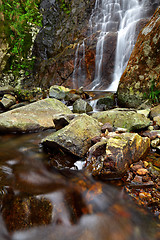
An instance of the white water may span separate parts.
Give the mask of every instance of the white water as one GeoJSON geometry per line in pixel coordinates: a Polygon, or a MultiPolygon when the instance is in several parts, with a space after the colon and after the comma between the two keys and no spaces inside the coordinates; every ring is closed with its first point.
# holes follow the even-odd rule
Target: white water
{"type": "Polygon", "coordinates": [[[80,45],[80,43],[77,44],[77,47],[75,55],[74,68],[72,80],[73,88],[78,88],[82,86],[83,86],[86,76],[85,73],[85,44],[83,39],[83,41],[80,45]]]}
{"type": "MultiPolygon", "coordinates": [[[[114,72],[113,75],[113,81],[111,85],[105,91],[117,91],[118,86],[120,78],[127,65],[129,58],[135,44],[136,39],[135,35],[136,25],[139,20],[145,16],[145,9],[144,5],[150,2],[150,0],[96,0],[95,6],[93,10],[89,21],[90,27],[90,35],[94,34],[99,32],[96,48],[95,71],[95,75],[94,79],[92,83],[85,88],[93,90],[97,89],[101,86],[103,66],[103,56],[104,44],[105,38],[109,32],[118,32],[117,43],[114,72]]],[[[73,86],[77,88],[75,82],[78,82],[78,87],[82,86],[85,79],[84,66],[82,72],[82,65],[85,64],[85,45],[84,41],[80,46],[78,43],[75,59],[75,69],[73,75],[73,86]],[[83,55],[80,59],[77,63],[80,51],[83,55]],[[76,69],[76,65],[80,65],[78,69],[76,69]]],[[[105,46],[105,48],[109,47],[111,46],[105,46]]],[[[107,75],[106,80],[107,82],[107,75]]]]}
{"type": "Polygon", "coordinates": [[[118,25],[121,18],[120,0],[105,0],[99,1],[101,0],[96,0],[95,7],[92,13],[90,20],[90,29],[91,34],[95,33],[98,31],[100,32],[97,43],[96,49],[95,70],[95,75],[94,80],[90,86],[88,87],[94,90],[100,86],[101,84],[102,71],[103,57],[104,43],[106,35],[110,32],[116,32],[118,29],[118,25]]]}
{"type": "Polygon", "coordinates": [[[123,0],[121,6],[121,19],[120,26],[118,32],[117,47],[116,51],[115,66],[113,78],[113,82],[112,83],[107,90],[109,91],[111,90],[116,92],[118,87],[119,81],[127,65],[130,56],[132,51],[135,44],[135,34],[136,26],[137,22],[144,16],[143,10],[145,11],[144,5],[147,1],[147,0],[139,2],[141,1],[136,0],[132,0],[126,1],[128,0],[123,0]]]}

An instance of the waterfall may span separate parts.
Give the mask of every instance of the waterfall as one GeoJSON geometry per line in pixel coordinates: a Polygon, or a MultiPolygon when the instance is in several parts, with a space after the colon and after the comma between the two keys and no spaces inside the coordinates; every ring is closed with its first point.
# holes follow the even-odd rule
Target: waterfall
{"type": "Polygon", "coordinates": [[[77,45],[75,56],[74,67],[73,76],[72,78],[73,88],[78,88],[82,86],[83,86],[85,79],[85,43],[83,39],[83,42],[80,44],[79,42],[77,45]]]}
{"type": "Polygon", "coordinates": [[[111,85],[107,89],[108,91],[111,90],[116,92],[118,87],[119,81],[127,65],[130,56],[136,41],[135,37],[135,33],[137,22],[145,15],[143,11],[145,11],[144,5],[147,1],[148,0],[142,1],[134,0],[126,1],[128,0],[123,0],[121,6],[121,20],[118,32],[117,46],[116,50],[115,67],[113,77],[113,81],[111,85]]]}
{"type": "MultiPolygon", "coordinates": [[[[94,10],[93,8],[89,23],[89,35],[98,34],[97,42],[96,46],[95,69],[95,75],[93,81],[85,88],[89,90],[93,90],[104,89],[102,85],[103,61],[104,45],[106,37],[110,33],[117,33],[117,42],[115,58],[114,72],[112,75],[112,82],[108,88],[105,88],[106,91],[117,91],[119,81],[122,74],[125,69],[129,59],[131,53],[135,44],[136,38],[136,27],[138,22],[141,18],[145,17],[145,5],[149,4],[151,0],[96,0],[94,10]]],[[[73,77],[73,86],[76,87],[75,82],[78,82],[78,87],[82,86],[86,76],[84,72],[84,68],[82,69],[82,65],[85,65],[85,45],[84,40],[81,45],[78,44],[76,52],[75,61],[75,68],[79,65],[78,69],[74,70],[73,77]],[[82,56],[77,64],[79,52],[82,56]]],[[[105,48],[110,48],[110,46],[105,44],[105,48]]],[[[107,76],[105,76],[105,81],[107,81],[107,76]]]]}
{"type": "Polygon", "coordinates": [[[97,43],[96,49],[95,70],[95,76],[93,81],[90,85],[89,87],[93,90],[100,87],[101,83],[102,72],[103,56],[104,44],[105,38],[109,32],[116,32],[118,29],[118,25],[121,18],[120,0],[105,0],[99,1],[101,0],[96,0],[95,7],[93,11],[89,22],[90,24],[90,31],[92,35],[98,31],[100,32],[97,43]]]}

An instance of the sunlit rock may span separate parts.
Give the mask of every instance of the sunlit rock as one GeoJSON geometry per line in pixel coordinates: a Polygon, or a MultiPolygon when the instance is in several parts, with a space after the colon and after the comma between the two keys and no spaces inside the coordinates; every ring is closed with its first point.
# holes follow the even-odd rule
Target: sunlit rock
{"type": "Polygon", "coordinates": [[[0,132],[27,132],[32,131],[42,130],[50,128],[54,128],[53,119],[53,115],[59,113],[67,114],[71,114],[72,113],[70,109],[61,102],[55,99],[54,99],[46,98],[48,99],[41,100],[23,107],[18,108],[4,113],[0,114],[0,132]]]}

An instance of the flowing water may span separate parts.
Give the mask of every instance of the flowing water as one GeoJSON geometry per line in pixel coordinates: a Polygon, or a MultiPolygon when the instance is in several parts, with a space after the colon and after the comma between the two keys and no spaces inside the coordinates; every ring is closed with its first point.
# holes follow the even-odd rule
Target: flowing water
{"type": "MultiPolygon", "coordinates": [[[[151,9],[152,2],[149,0],[96,0],[95,6],[92,12],[89,22],[89,34],[90,36],[96,33],[98,33],[96,48],[95,69],[95,74],[94,79],[91,84],[84,88],[88,90],[97,90],[102,88],[107,91],[117,91],[119,81],[122,74],[125,69],[129,59],[131,53],[135,44],[137,36],[136,29],[140,19],[150,16],[149,9],[151,9]],[[106,89],[103,88],[102,81],[104,81],[103,76],[103,61],[104,47],[105,41],[107,34],[117,32],[118,35],[117,40],[117,44],[115,58],[115,64],[114,71],[111,75],[112,81],[111,85],[106,89]]],[[[86,75],[84,74],[85,70],[83,67],[85,66],[85,55],[79,58],[80,63],[77,62],[78,57],[78,53],[84,54],[86,52],[79,49],[81,48],[85,49],[84,42],[79,45],[78,43],[75,60],[75,68],[73,76],[73,87],[78,87],[83,86],[86,75]],[[75,73],[78,66],[78,73],[76,76],[75,73]]],[[[105,46],[105,48],[109,48],[112,46],[105,46]]],[[[107,76],[105,76],[105,80],[107,83],[107,76]]]]}
{"type": "Polygon", "coordinates": [[[124,191],[122,186],[118,187],[105,183],[93,180],[90,176],[86,175],[84,170],[78,170],[78,165],[75,158],[68,158],[62,153],[61,157],[55,153],[51,155],[45,152],[41,146],[40,141],[53,130],[32,134],[16,135],[6,135],[0,136],[0,204],[1,208],[0,219],[1,226],[0,231],[0,240],[63,240],[106,240],[106,235],[108,240],[153,240],[158,239],[155,236],[157,226],[152,215],[150,215],[144,210],[137,207],[124,191]]]}

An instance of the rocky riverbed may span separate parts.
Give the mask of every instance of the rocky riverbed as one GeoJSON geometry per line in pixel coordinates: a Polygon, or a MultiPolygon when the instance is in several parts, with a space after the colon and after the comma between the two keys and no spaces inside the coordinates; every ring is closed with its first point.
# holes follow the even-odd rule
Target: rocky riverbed
{"type": "Polygon", "coordinates": [[[63,239],[64,235],[68,237],[64,239],[104,239],[107,233],[111,239],[136,239],[141,240],[159,239],[160,197],[160,105],[152,105],[149,101],[135,109],[120,108],[112,103],[108,107],[108,95],[103,97],[103,107],[105,111],[94,112],[89,104],[91,96],[82,89],[72,90],[62,87],[54,86],[45,93],[33,91],[27,94],[27,99],[22,100],[15,89],[9,87],[0,89],[1,99],[0,129],[1,151],[1,194],[0,198],[1,206],[1,223],[4,228],[1,234],[3,239],[21,239],[23,233],[23,239],[44,239],[44,234],[50,239],[63,239]],[[13,100],[11,105],[6,107],[4,99],[13,100]],[[108,223],[113,222],[113,227],[108,223]],[[104,227],[104,222],[108,228],[104,227]],[[24,232],[16,232],[24,230],[24,232]]]}

